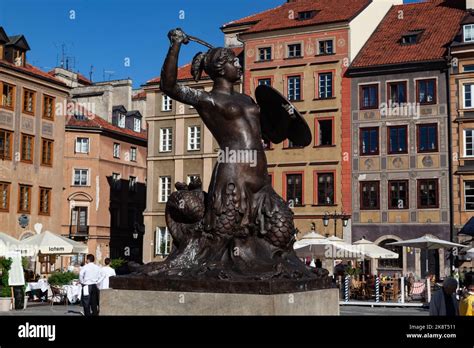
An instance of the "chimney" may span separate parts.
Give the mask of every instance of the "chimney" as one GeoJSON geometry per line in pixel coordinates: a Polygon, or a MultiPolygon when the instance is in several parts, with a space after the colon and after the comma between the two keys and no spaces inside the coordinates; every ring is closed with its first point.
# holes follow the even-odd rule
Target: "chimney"
{"type": "Polygon", "coordinates": [[[466,0],[466,10],[474,10],[474,0],[466,0]]]}

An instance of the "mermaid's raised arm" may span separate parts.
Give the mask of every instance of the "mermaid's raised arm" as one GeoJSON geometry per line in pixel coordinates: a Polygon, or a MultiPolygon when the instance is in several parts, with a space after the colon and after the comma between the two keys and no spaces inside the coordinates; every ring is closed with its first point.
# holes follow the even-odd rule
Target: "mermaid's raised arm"
{"type": "Polygon", "coordinates": [[[163,92],[171,98],[180,102],[197,107],[201,101],[206,100],[207,93],[202,90],[196,89],[177,83],[178,62],[179,52],[182,44],[187,44],[189,40],[184,32],[179,28],[170,31],[168,34],[171,44],[163,66],[162,68],[160,82],[160,87],[163,92]]]}

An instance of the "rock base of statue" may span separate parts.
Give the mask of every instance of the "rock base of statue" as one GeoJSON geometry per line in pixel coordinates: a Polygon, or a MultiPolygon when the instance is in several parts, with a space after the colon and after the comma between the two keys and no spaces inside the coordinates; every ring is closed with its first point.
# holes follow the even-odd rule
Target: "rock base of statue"
{"type": "Polygon", "coordinates": [[[101,291],[101,315],[152,315],[175,316],[228,316],[249,315],[253,316],[294,315],[339,315],[339,291],[335,288],[275,294],[204,292],[132,290],[122,290],[110,289],[101,291]]]}

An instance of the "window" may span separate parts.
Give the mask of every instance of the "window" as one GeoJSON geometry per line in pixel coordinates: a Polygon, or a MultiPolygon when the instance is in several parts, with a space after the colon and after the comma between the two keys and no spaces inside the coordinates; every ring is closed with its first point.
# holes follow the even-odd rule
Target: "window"
{"type": "Polygon", "coordinates": [[[168,96],[163,94],[162,99],[162,111],[171,111],[172,109],[172,99],[168,96]]]}
{"type": "Polygon", "coordinates": [[[318,78],[319,80],[319,98],[322,99],[332,98],[333,96],[333,77],[331,72],[329,73],[320,73],[318,78]]]}
{"type": "Polygon", "coordinates": [[[422,180],[418,180],[418,208],[438,208],[438,179],[424,179],[422,180]]]}
{"type": "Polygon", "coordinates": [[[137,148],[135,147],[131,147],[130,152],[130,159],[132,162],[136,162],[137,160],[137,148]]]}
{"type": "Polygon", "coordinates": [[[54,144],[52,140],[42,138],[42,142],[41,163],[41,165],[48,166],[52,166],[53,164],[53,152],[54,144]]]}
{"type": "Polygon", "coordinates": [[[188,151],[195,151],[200,149],[201,135],[200,126],[190,126],[192,127],[188,127],[188,151]]]}
{"type": "Polygon", "coordinates": [[[398,104],[406,103],[407,101],[407,85],[405,81],[401,82],[396,82],[388,83],[388,93],[389,105],[392,107],[396,107],[400,105],[398,104]]]}
{"type": "Polygon", "coordinates": [[[23,112],[25,113],[34,114],[35,104],[35,92],[27,89],[23,89],[23,112]]]}
{"type": "Polygon", "coordinates": [[[137,178],[133,176],[130,176],[129,181],[129,191],[132,192],[136,192],[137,190],[137,178]]]}
{"type": "Polygon", "coordinates": [[[409,195],[408,190],[408,180],[400,180],[398,181],[389,181],[388,186],[389,184],[389,209],[408,209],[409,205],[408,204],[409,195]]]}
{"type": "Polygon", "coordinates": [[[317,188],[318,192],[317,195],[317,205],[334,205],[334,173],[317,173],[317,188]]]}
{"type": "Polygon", "coordinates": [[[262,78],[264,79],[259,79],[258,82],[258,86],[263,85],[270,86],[272,85],[271,80],[270,78],[262,78]]]}
{"type": "Polygon", "coordinates": [[[306,11],[298,12],[298,16],[297,19],[300,20],[306,20],[310,19],[314,17],[316,13],[316,11],[312,10],[310,11],[306,11]]]}
{"type": "Polygon", "coordinates": [[[11,160],[12,158],[12,132],[4,130],[0,130],[0,160],[11,160]]]}
{"type": "Polygon", "coordinates": [[[333,145],[333,123],[332,119],[325,119],[323,120],[317,120],[318,128],[318,141],[317,146],[329,146],[333,145]]]}
{"type": "Polygon", "coordinates": [[[436,104],[436,79],[428,79],[426,80],[417,80],[416,84],[417,92],[417,102],[423,105],[432,104],[436,104]]]}
{"type": "Polygon", "coordinates": [[[319,41],[319,55],[327,55],[334,54],[334,47],[333,40],[322,40],[324,41],[319,41]]]}
{"type": "Polygon", "coordinates": [[[464,156],[468,157],[473,156],[474,156],[473,135],[473,129],[464,129],[464,156]]]}
{"type": "Polygon", "coordinates": [[[379,127],[373,127],[369,128],[360,128],[360,155],[378,155],[379,151],[379,127]]]}
{"type": "Polygon", "coordinates": [[[463,96],[464,94],[464,98],[463,102],[464,108],[473,108],[474,106],[473,100],[472,98],[474,94],[474,84],[464,84],[463,87],[464,91],[463,96]]]}
{"type": "Polygon", "coordinates": [[[113,157],[116,158],[120,158],[120,144],[118,143],[114,143],[113,146],[113,157]]]}
{"type": "Polygon", "coordinates": [[[290,205],[299,206],[303,204],[303,174],[286,174],[286,200],[290,205]]]}
{"type": "Polygon", "coordinates": [[[407,126],[391,126],[387,127],[388,137],[388,154],[400,154],[408,152],[407,147],[407,126]]]}
{"type": "Polygon", "coordinates": [[[416,44],[418,41],[419,37],[421,33],[417,32],[412,32],[414,33],[407,34],[402,36],[401,43],[404,45],[409,45],[416,44]]]}
{"type": "Polygon", "coordinates": [[[31,186],[25,185],[21,185],[20,183],[19,188],[19,194],[18,213],[27,213],[29,214],[31,210],[31,186]]]}
{"type": "Polygon", "coordinates": [[[168,152],[172,151],[172,140],[173,142],[172,135],[172,128],[161,128],[160,131],[160,146],[159,151],[162,152],[168,152]]]}
{"type": "Polygon", "coordinates": [[[75,151],[77,153],[89,153],[90,139],[88,138],[84,138],[80,137],[82,138],[76,138],[75,151]]]}
{"type": "Polygon", "coordinates": [[[14,86],[4,82],[2,84],[2,95],[1,106],[12,110],[14,109],[15,96],[14,93],[15,88],[14,86]]]}
{"type": "Polygon", "coordinates": [[[54,107],[55,102],[55,98],[51,96],[45,95],[43,97],[43,118],[53,120],[55,116],[55,105],[54,107]]]}
{"type": "Polygon", "coordinates": [[[21,137],[21,161],[29,163],[33,163],[34,143],[34,137],[30,135],[22,134],[21,137]]]}
{"type": "Polygon", "coordinates": [[[271,47],[262,47],[258,49],[258,55],[259,61],[267,61],[271,60],[272,56],[272,51],[271,47]]]}
{"type": "Polygon", "coordinates": [[[464,181],[464,196],[465,206],[465,210],[474,210],[474,181],[464,181]]]}
{"type": "Polygon", "coordinates": [[[126,124],[126,115],[124,114],[118,114],[118,127],[123,128],[125,128],[126,124]]]}
{"type": "Polygon", "coordinates": [[[134,131],[136,132],[140,132],[141,130],[141,120],[138,118],[134,118],[134,131]]]}
{"type": "Polygon", "coordinates": [[[288,58],[297,58],[302,56],[301,51],[301,44],[299,43],[295,44],[292,44],[288,45],[288,58]]]}
{"type": "Polygon", "coordinates": [[[473,72],[474,70],[474,64],[466,64],[468,65],[464,65],[463,68],[463,72],[473,72]]]}
{"type": "Polygon", "coordinates": [[[469,25],[464,25],[463,29],[464,35],[464,42],[470,42],[474,41],[474,24],[467,24],[469,25]]]}
{"type": "Polygon", "coordinates": [[[77,235],[78,234],[88,235],[88,208],[86,207],[74,207],[71,212],[71,234],[77,235]]]}
{"type": "Polygon", "coordinates": [[[287,82],[287,88],[288,88],[287,92],[289,101],[297,101],[301,100],[301,77],[299,76],[289,76],[287,82]]]}
{"type": "Polygon", "coordinates": [[[51,191],[53,191],[49,188],[40,187],[39,206],[39,214],[42,215],[51,215],[51,191]]]}
{"type": "Polygon", "coordinates": [[[2,182],[0,182],[0,211],[4,211],[5,212],[9,211],[9,207],[10,189],[10,183],[2,182]]]}
{"type": "Polygon", "coordinates": [[[121,185],[121,174],[119,173],[112,173],[112,189],[115,190],[121,190],[122,186],[121,185]]]}
{"type": "Polygon", "coordinates": [[[158,227],[156,228],[155,237],[155,255],[162,255],[164,256],[169,254],[171,250],[171,236],[169,232],[167,227],[158,227]]]}
{"type": "Polygon", "coordinates": [[[438,128],[437,124],[421,124],[417,126],[418,152],[434,152],[438,151],[438,128]]]}
{"type": "Polygon", "coordinates": [[[187,175],[187,184],[189,185],[192,181],[193,180],[199,179],[200,177],[199,175],[195,174],[190,174],[192,175],[187,175]]]}
{"type": "Polygon", "coordinates": [[[377,84],[374,84],[370,85],[366,85],[360,86],[360,92],[359,107],[361,110],[370,109],[376,109],[379,107],[378,94],[378,86],[377,84]]]}
{"type": "Polygon", "coordinates": [[[365,182],[360,182],[360,210],[375,210],[379,209],[380,205],[379,194],[379,181],[369,181],[365,182]]]}
{"type": "Polygon", "coordinates": [[[169,176],[163,176],[165,177],[160,177],[159,184],[160,182],[159,189],[159,203],[163,203],[167,202],[169,195],[170,197],[171,191],[171,177],[169,176]]]}
{"type": "Polygon", "coordinates": [[[87,169],[76,169],[74,170],[73,185],[76,186],[87,186],[88,184],[89,174],[89,170],[87,169]]]}

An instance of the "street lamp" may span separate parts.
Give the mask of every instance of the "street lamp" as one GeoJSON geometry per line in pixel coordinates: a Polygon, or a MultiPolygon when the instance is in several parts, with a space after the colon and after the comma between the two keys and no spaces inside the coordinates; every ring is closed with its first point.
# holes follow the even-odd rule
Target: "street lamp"
{"type": "Polygon", "coordinates": [[[333,212],[335,213],[331,214],[328,212],[326,212],[322,219],[325,227],[328,227],[329,223],[329,220],[332,219],[334,220],[334,236],[336,236],[337,228],[337,220],[342,220],[343,227],[347,227],[349,220],[349,216],[343,212],[341,213],[333,212]]]}

